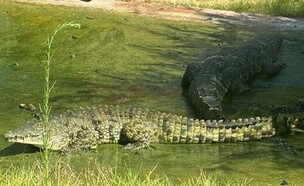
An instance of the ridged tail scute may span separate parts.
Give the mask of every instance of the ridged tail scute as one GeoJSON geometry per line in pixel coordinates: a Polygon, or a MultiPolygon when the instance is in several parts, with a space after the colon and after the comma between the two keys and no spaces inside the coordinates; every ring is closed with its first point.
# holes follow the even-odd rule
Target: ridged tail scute
{"type": "Polygon", "coordinates": [[[152,142],[163,143],[199,143],[222,142],[230,142],[255,140],[270,137],[275,134],[271,118],[259,118],[241,119],[228,121],[218,120],[201,120],[174,115],[160,112],[154,112],[147,109],[133,108],[114,106],[102,106],[99,112],[106,117],[108,121],[99,122],[109,126],[98,127],[97,130],[100,135],[102,143],[117,143],[115,142],[126,140],[126,142],[130,142],[130,137],[132,142],[143,140],[149,136],[149,140],[152,142]],[[122,131],[125,133],[129,133],[127,139],[122,139],[122,131]],[[123,128],[129,128],[126,130],[123,128]]]}
{"type": "Polygon", "coordinates": [[[149,124],[153,125],[146,128],[152,129],[151,138],[151,142],[166,143],[199,143],[222,142],[230,142],[243,141],[256,140],[273,136],[275,133],[275,129],[273,128],[272,119],[270,118],[259,118],[241,119],[228,121],[218,120],[201,120],[168,114],[162,114],[156,113],[151,115],[158,116],[158,120],[153,119],[158,123],[152,122],[149,124]]]}

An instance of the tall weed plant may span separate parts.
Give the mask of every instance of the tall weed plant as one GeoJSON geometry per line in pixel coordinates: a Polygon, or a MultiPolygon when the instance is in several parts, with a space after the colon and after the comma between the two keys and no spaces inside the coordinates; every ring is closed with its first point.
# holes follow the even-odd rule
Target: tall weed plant
{"type": "Polygon", "coordinates": [[[49,121],[51,109],[49,102],[51,92],[56,82],[51,83],[50,80],[51,63],[52,63],[54,53],[53,46],[53,42],[55,37],[58,33],[60,31],[64,29],[69,27],[76,28],[80,28],[80,24],[72,23],[73,22],[68,22],[60,25],[54,30],[53,34],[49,37],[48,36],[47,42],[46,59],[47,60],[43,61],[44,65],[44,88],[43,103],[42,108],[40,107],[42,113],[43,119],[43,128],[44,126],[43,135],[43,150],[44,148],[42,159],[44,167],[44,173],[45,181],[44,185],[48,186],[51,185],[50,170],[50,161],[51,151],[50,153],[49,148],[50,142],[49,144],[50,130],[50,125],[49,121]]]}

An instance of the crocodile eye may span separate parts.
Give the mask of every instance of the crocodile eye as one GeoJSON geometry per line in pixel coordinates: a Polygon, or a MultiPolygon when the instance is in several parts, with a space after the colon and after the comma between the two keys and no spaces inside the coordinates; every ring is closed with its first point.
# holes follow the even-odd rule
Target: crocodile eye
{"type": "Polygon", "coordinates": [[[98,119],[93,119],[92,122],[94,125],[98,125],[102,123],[102,121],[98,119]]]}

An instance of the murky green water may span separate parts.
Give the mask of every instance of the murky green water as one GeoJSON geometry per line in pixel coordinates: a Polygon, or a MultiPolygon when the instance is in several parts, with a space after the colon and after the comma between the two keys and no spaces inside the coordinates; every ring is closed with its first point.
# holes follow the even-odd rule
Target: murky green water
{"type": "MultiPolygon", "coordinates": [[[[51,100],[54,113],[59,113],[69,108],[97,104],[123,104],[189,116],[191,115],[182,95],[180,83],[186,65],[192,62],[197,62],[220,49],[219,45],[236,45],[256,34],[256,30],[247,30],[230,26],[219,26],[207,24],[169,21],[133,15],[108,13],[98,10],[17,4],[0,0],[0,83],[1,87],[0,106],[0,133],[18,126],[30,118],[29,114],[16,108],[21,103],[33,103],[37,105],[42,102],[43,80],[43,68],[40,61],[43,61],[47,35],[51,33],[58,24],[68,21],[81,22],[82,29],[63,31],[55,41],[56,49],[54,63],[52,69],[52,78],[56,83],[51,100]]],[[[155,144],[156,149],[151,148],[138,154],[120,152],[120,145],[104,145],[99,147],[97,152],[82,152],[63,157],[77,167],[88,167],[90,159],[96,159],[103,165],[117,165],[123,170],[126,163],[129,167],[139,170],[149,171],[157,164],[155,173],[168,175],[172,179],[182,178],[199,173],[200,168],[223,178],[253,178],[253,184],[257,183],[265,185],[279,185],[283,179],[298,185],[303,182],[304,153],[300,152],[296,155],[271,141],[228,144],[174,145],[155,144]]],[[[299,32],[285,33],[288,40],[284,41],[279,57],[280,61],[287,63],[288,67],[278,76],[270,80],[260,80],[255,82],[251,91],[239,96],[227,99],[224,103],[224,114],[236,116],[249,115],[252,107],[272,104],[277,106],[293,104],[304,95],[303,62],[304,39],[299,32]]],[[[5,169],[10,163],[23,164],[30,163],[39,157],[39,153],[29,153],[34,150],[27,145],[9,144],[0,137],[0,156],[2,156],[1,166],[5,169]]],[[[303,134],[294,134],[287,140],[297,148],[303,148],[303,134]]]]}

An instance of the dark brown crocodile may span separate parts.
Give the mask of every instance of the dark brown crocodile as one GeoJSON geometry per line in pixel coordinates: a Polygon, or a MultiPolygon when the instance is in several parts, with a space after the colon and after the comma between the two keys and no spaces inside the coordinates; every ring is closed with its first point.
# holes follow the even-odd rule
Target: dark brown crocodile
{"type": "Polygon", "coordinates": [[[201,118],[206,118],[210,119],[219,118],[221,110],[221,103],[227,93],[237,94],[248,90],[246,83],[256,75],[263,72],[269,76],[277,75],[279,71],[286,65],[274,63],[276,60],[276,55],[283,39],[279,36],[275,35],[252,41],[240,47],[233,47],[222,49],[219,53],[207,58],[201,63],[192,63],[188,65],[183,78],[182,85],[184,93],[189,99],[190,103],[194,108],[194,109],[201,118]]]}

